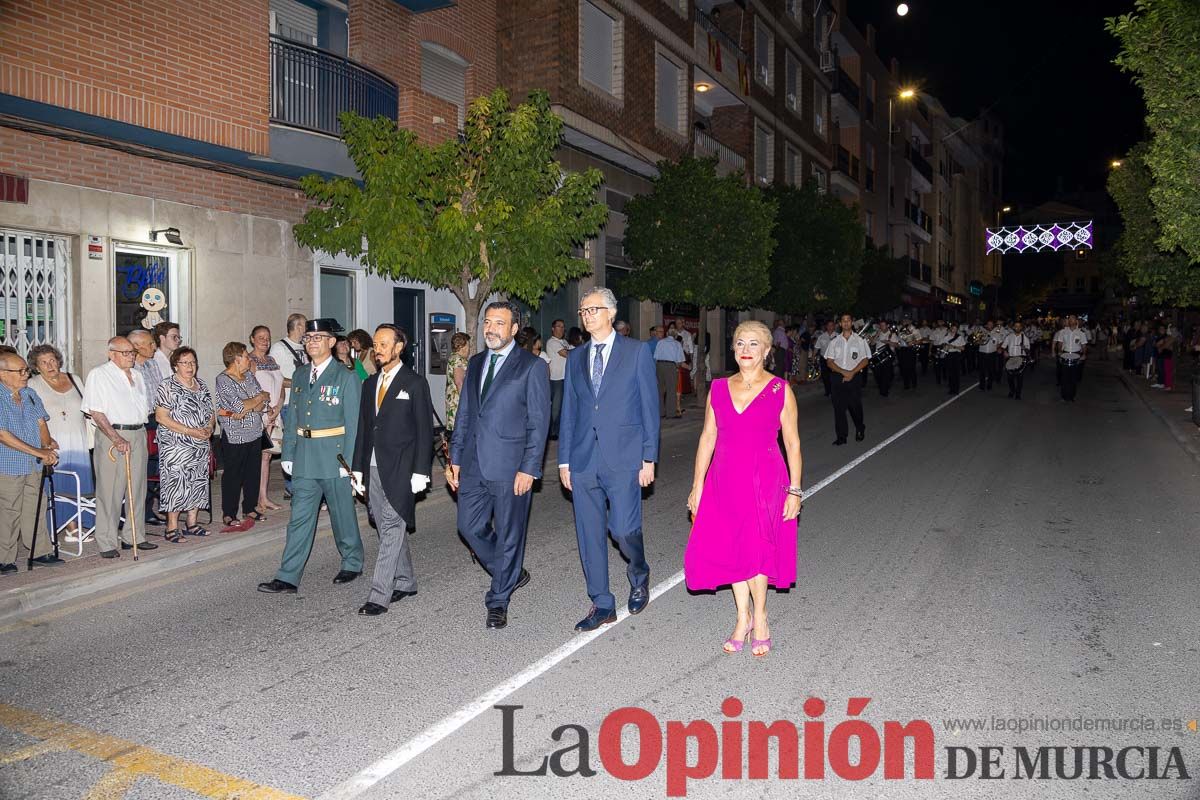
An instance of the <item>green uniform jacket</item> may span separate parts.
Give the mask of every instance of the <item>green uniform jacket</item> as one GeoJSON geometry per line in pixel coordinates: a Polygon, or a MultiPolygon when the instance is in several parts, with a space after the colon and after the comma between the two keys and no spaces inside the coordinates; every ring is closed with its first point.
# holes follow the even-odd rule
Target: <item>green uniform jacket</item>
{"type": "Polygon", "coordinates": [[[339,464],[336,456],[341,453],[348,464],[352,464],[358,425],[361,383],[355,372],[348,370],[332,357],[321,373],[315,385],[310,383],[312,365],[297,367],[293,375],[281,456],[282,461],[292,461],[292,478],[330,479],[338,477],[339,464]],[[297,435],[297,429],[303,427],[318,429],[345,427],[345,434],[316,439],[303,438],[297,435]]]}

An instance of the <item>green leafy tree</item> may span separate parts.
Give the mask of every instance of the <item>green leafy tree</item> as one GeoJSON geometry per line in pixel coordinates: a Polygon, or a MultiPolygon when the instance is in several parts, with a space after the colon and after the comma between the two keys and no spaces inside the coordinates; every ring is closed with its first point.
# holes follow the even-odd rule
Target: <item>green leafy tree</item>
{"type": "Polygon", "coordinates": [[[775,203],[757,189],[747,186],[742,175],[717,176],[715,159],[698,159],[688,156],[677,163],[661,162],[651,192],[635,197],[626,204],[625,250],[636,267],[622,283],[622,290],[641,299],[694,304],[700,308],[702,346],[709,308],[746,308],[760,299],[767,290],[770,255],[775,244],[771,234],[775,218],[775,203]]]}
{"type": "Polygon", "coordinates": [[[385,277],[417,281],[452,291],[465,308],[464,328],[473,334],[483,302],[496,291],[537,306],[545,292],[591,271],[589,263],[572,255],[572,246],[597,233],[607,217],[607,207],[596,199],[602,177],[599,171],[568,173],[552,157],[561,137],[562,121],[552,112],[547,94],[535,91],[527,102],[511,109],[506,91],[498,90],[471,103],[462,137],[431,146],[421,143],[413,133],[382,117],[370,120],[350,114],[342,115],[343,139],[362,180],[305,176],[301,187],[316,204],[295,228],[295,239],[304,246],[360,259],[370,270],[385,277]]]}
{"type": "Polygon", "coordinates": [[[857,297],[854,307],[857,313],[865,317],[876,317],[901,305],[901,296],[905,288],[908,269],[906,261],[901,258],[891,257],[885,248],[868,245],[865,249],[863,259],[857,297]]]}
{"type": "Polygon", "coordinates": [[[1160,244],[1163,240],[1151,196],[1153,181],[1152,173],[1145,160],[1149,145],[1141,142],[1123,159],[1120,167],[1111,171],[1106,184],[1122,216],[1123,230],[1115,246],[1116,258],[1132,285],[1147,290],[1153,303],[1186,306],[1200,304],[1200,264],[1194,263],[1182,249],[1163,250],[1160,244]]]}
{"type": "Polygon", "coordinates": [[[766,191],[777,204],[776,241],[770,272],[770,292],[762,301],[765,307],[783,314],[802,314],[822,309],[828,309],[839,312],[851,307],[857,299],[864,257],[865,231],[858,221],[856,210],[843,204],[830,194],[819,192],[816,183],[810,181],[802,187],[774,186],[766,191]]]}
{"type": "Polygon", "coordinates": [[[1200,4],[1193,0],[1137,0],[1134,12],[1106,20],[1106,29],[1118,39],[1122,48],[1114,63],[1133,75],[1134,82],[1142,89],[1147,109],[1146,124],[1153,135],[1143,157],[1152,180],[1148,193],[1158,222],[1158,246],[1168,253],[1179,249],[1194,262],[1200,262],[1200,156],[1200,47],[1200,4]]]}

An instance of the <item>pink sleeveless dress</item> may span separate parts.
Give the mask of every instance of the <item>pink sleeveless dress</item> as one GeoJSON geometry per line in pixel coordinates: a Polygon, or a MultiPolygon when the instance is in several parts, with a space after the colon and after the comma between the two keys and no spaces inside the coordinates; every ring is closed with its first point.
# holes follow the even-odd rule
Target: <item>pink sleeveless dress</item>
{"type": "Polygon", "coordinates": [[[787,588],[795,584],[797,569],[797,520],[783,521],[783,513],[789,477],[785,461],[777,440],[787,384],[774,377],[740,414],[735,410],[726,379],[718,379],[712,383],[710,396],[718,431],[714,454],[704,482],[703,493],[685,553],[684,570],[688,589],[708,590],[765,574],[771,587],[787,588]]]}

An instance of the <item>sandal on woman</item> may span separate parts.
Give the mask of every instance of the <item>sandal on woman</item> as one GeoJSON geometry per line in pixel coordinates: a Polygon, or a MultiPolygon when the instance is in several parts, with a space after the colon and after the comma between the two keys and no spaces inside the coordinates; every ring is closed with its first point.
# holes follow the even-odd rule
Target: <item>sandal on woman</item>
{"type": "Polygon", "coordinates": [[[750,639],[753,631],[753,617],[752,614],[745,633],[741,638],[731,637],[724,642],[722,648],[725,653],[732,654],[741,652],[746,641],[750,639]]]}
{"type": "Polygon", "coordinates": [[[255,522],[261,522],[267,519],[263,514],[256,510],[256,511],[251,512],[244,515],[246,520],[251,520],[255,522]]]}
{"type": "Polygon", "coordinates": [[[208,536],[209,532],[197,524],[188,527],[183,530],[183,532],[186,536],[203,537],[208,536]]]}
{"type": "Polygon", "coordinates": [[[163,537],[167,542],[174,543],[182,543],[186,541],[183,531],[176,529],[171,529],[164,532],[163,537]]]}
{"type": "Polygon", "coordinates": [[[225,527],[221,529],[220,533],[237,532],[244,530],[242,523],[235,518],[227,515],[223,517],[223,523],[225,527]]]}
{"type": "Polygon", "coordinates": [[[281,510],[282,506],[273,502],[268,500],[264,500],[257,509],[261,512],[281,510]]]}

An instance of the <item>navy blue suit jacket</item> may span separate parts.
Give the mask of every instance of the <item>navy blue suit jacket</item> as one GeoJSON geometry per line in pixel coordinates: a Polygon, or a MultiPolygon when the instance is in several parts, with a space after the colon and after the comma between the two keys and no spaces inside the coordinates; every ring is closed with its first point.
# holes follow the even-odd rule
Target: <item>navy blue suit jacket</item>
{"type": "Polygon", "coordinates": [[[624,471],[640,469],[643,461],[656,462],[658,458],[660,422],[654,361],[644,343],[617,334],[607,358],[599,395],[594,392],[591,377],[591,344],[575,348],[568,355],[559,430],[558,463],[569,467],[572,472],[609,470],[624,471]]]}
{"type": "Polygon", "coordinates": [[[469,361],[460,396],[451,445],[451,462],[465,469],[469,463],[476,465],[484,479],[491,481],[512,481],[519,471],[540,478],[550,419],[550,401],[548,367],[545,361],[516,345],[495,374],[486,399],[481,404],[479,394],[490,350],[485,350],[473,356],[469,361]]]}

